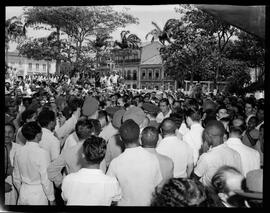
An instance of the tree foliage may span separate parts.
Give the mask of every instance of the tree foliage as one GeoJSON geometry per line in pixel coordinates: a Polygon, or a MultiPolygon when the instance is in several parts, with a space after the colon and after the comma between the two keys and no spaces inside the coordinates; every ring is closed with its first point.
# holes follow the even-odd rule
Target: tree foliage
{"type": "Polygon", "coordinates": [[[150,31],[150,32],[146,34],[145,39],[146,39],[151,35],[152,37],[151,42],[155,42],[153,41],[158,40],[164,45],[165,45],[165,42],[171,43],[171,38],[174,32],[173,29],[175,29],[176,26],[180,26],[183,24],[177,19],[169,19],[165,24],[163,28],[163,30],[157,25],[158,24],[152,21],[152,23],[155,27],[156,28],[150,31]]]}
{"type": "Polygon", "coordinates": [[[121,39],[122,40],[118,41],[117,40],[114,42],[114,46],[117,46],[121,48],[122,49],[128,49],[126,48],[136,49],[138,48],[141,41],[139,37],[137,35],[129,33],[131,32],[129,31],[123,31],[120,33],[121,39]]]}
{"type": "MultiPolygon", "coordinates": [[[[99,45],[104,46],[100,43],[109,44],[104,41],[108,38],[101,38],[99,32],[106,32],[106,37],[108,35],[119,27],[124,27],[128,24],[138,23],[138,19],[124,12],[117,12],[112,9],[112,7],[106,6],[93,6],[89,7],[71,6],[65,6],[61,7],[36,7],[26,8],[24,15],[26,24],[24,25],[27,27],[33,27],[37,30],[44,29],[53,31],[52,36],[52,42],[47,43],[49,39],[32,41],[34,42],[38,42],[41,46],[46,47],[41,55],[47,58],[52,58],[58,61],[67,61],[75,64],[79,66],[92,62],[94,56],[93,52],[95,48],[100,48],[99,45]],[[47,49],[53,47],[55,51],[48,52],[47,49]],[[44,45],[39,43],[44,41],[44,45]],[[95,45],[92,44],[96,41],[95,45]]],[[[36,57],[30,53],[36,54],[34,51],[22,50],[32,45],[36,47],[36,44],[29,44],[30,40],[27,45],[21,46],[20,50],[23,55],[26,51],[28,56],[36,57]]]]}

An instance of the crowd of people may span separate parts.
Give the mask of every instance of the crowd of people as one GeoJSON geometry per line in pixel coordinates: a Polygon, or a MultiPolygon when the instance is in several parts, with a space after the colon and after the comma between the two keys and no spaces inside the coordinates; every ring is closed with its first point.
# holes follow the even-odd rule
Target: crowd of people
{"type": "Polygon", "coordinates": [[[257,100],[254,96],[244,97],[219,93],[215,94],[204,94],[200,89],[188,96],[179,91],[161,91],[129,90],[117,80],[118,76],[114,73],[109,78],[102,77],[98,85],[88,77],[76,73],[73,77],[52,75],[48,76],[37,75],[7,79],[5,86],[5,205],[55,205],[124,206],[219,207],[261,207],[263,203],[264,104],[264,99],[257,100]]]}

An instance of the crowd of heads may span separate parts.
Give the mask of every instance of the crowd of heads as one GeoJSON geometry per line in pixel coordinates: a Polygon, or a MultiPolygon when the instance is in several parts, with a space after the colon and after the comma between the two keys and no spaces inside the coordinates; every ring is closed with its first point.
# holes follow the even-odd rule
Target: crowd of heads
{"type": "MultiPolygon", "coordinates": [[[[80,140],[86,140],[83,144],[83,156],[86,164],[99,164],[104,158],[106,151],[106,141],[98,136],[104,127],[111,123],[117,129],[126,148],[139,143],[145,148],[156,148],[160,136],[174,135],[184,122],[188,128],[195,123],[201,123],[204,128],[203,135],[203,144],[201,154],[212,148],[221,144],[233,134],[242,139],[244,143],[252,147],[255,141],[259,140],[263,143],[264,125],[257,126],[264,120],[264,99],[256,100],[254,96],[244,97],[232,95],[228,96],[219,93],[215,96],[208,94],[202,94],[195,96],[198,98],[188,96],[178,91],[173,92],[159,91],[130,90],[116,84],[111,90],[105,87],[96,87],[85,78],[79,77],[72,82],[66,77],[33,75],[24,79],[20,78],[6,83],[5,110],[6,115],[5,136],[5,143],[10,143],[14,138],[19,127],[26,141],[40,141],[42,134],[41,128],[45,127],[54,132],[57,118],[63,124],[79,109],[79,119],[75,127],[75,132],[80,140]],[[150,125],[160,112],[165,114],[171,109],[171,114],[160,123],[150,125]]],[[[205,188],[201,182],[188,178],[172,178],[161,187],[155,190],[151,206],[175,206],[179,207],[220,205],[213,197],[215,193],[223,202],[228,202],[230,198],[238,194],[234,191],[244,190],[247,180],[236,168],[225,166],[218,170],[212,179],[212,189],[205,188]]],[[[244,206],[245,199],[239,200],[236,206],[244,206]]],[[[259,205],[255,201],[250,205],[259,205]]],[[[263,144],[261,149],[263,153],[263,144]]]]}

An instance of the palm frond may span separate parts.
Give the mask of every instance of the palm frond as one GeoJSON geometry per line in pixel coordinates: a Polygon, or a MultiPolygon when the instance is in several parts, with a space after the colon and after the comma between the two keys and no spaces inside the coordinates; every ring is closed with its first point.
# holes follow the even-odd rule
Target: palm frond
{"type": "Polygon", "coordinates": [[[162,30],[156,23],[152,21],[152,23],[156,28],[159,32],[162,32],[162,30]]]}

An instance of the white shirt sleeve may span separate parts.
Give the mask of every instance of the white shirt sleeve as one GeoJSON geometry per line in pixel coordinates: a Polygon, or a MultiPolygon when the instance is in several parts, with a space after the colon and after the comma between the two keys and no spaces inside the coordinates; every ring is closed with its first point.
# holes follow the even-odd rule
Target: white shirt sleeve
{"type": "Polygon", "coordinates": [[[51,158],[51,161],[55,160],[60,154],[60,142],[55,136],[54,141],[52,141],[52,145],[50,147],[51,151],[50,149],[51,158]]]}
{"type": "Polygon", "coordinates": [[[48,168],[50,161],[49,154],[44,149],[44,153],[42,157],[41,155],[38,161],[39,167],[39,171],[41,179],[41,183],[44,191],[48,200],[51,201],[55,200],[53,184],[48,178],[47,168],[48,168]]]}
{"type": "Polygon", "coordinates": [[[55,131],[58,137],[58,139],[61,139],[66,136],[70,134],[75,128],[76,122],[77,124],[78,118],[74,115],[72,115],[71,118],[68,119],[60,128],[55,131]]]}
{"type": "Polygon", "coordinates": [[[207,160],[205,154],[202,154],[200,157],[194,170],[194,173],[199,177],[201,177],[206,173],[208,166],[207,160]]]}
{"type": "Polygon", "coordinates": [[[18,191],[20,191],[21,183],[22,182],[21,177],[19,171],[17,159],[17,155],[15,153],[14,159],[14,163],[13,178],[13,182],[18,191]]]}

